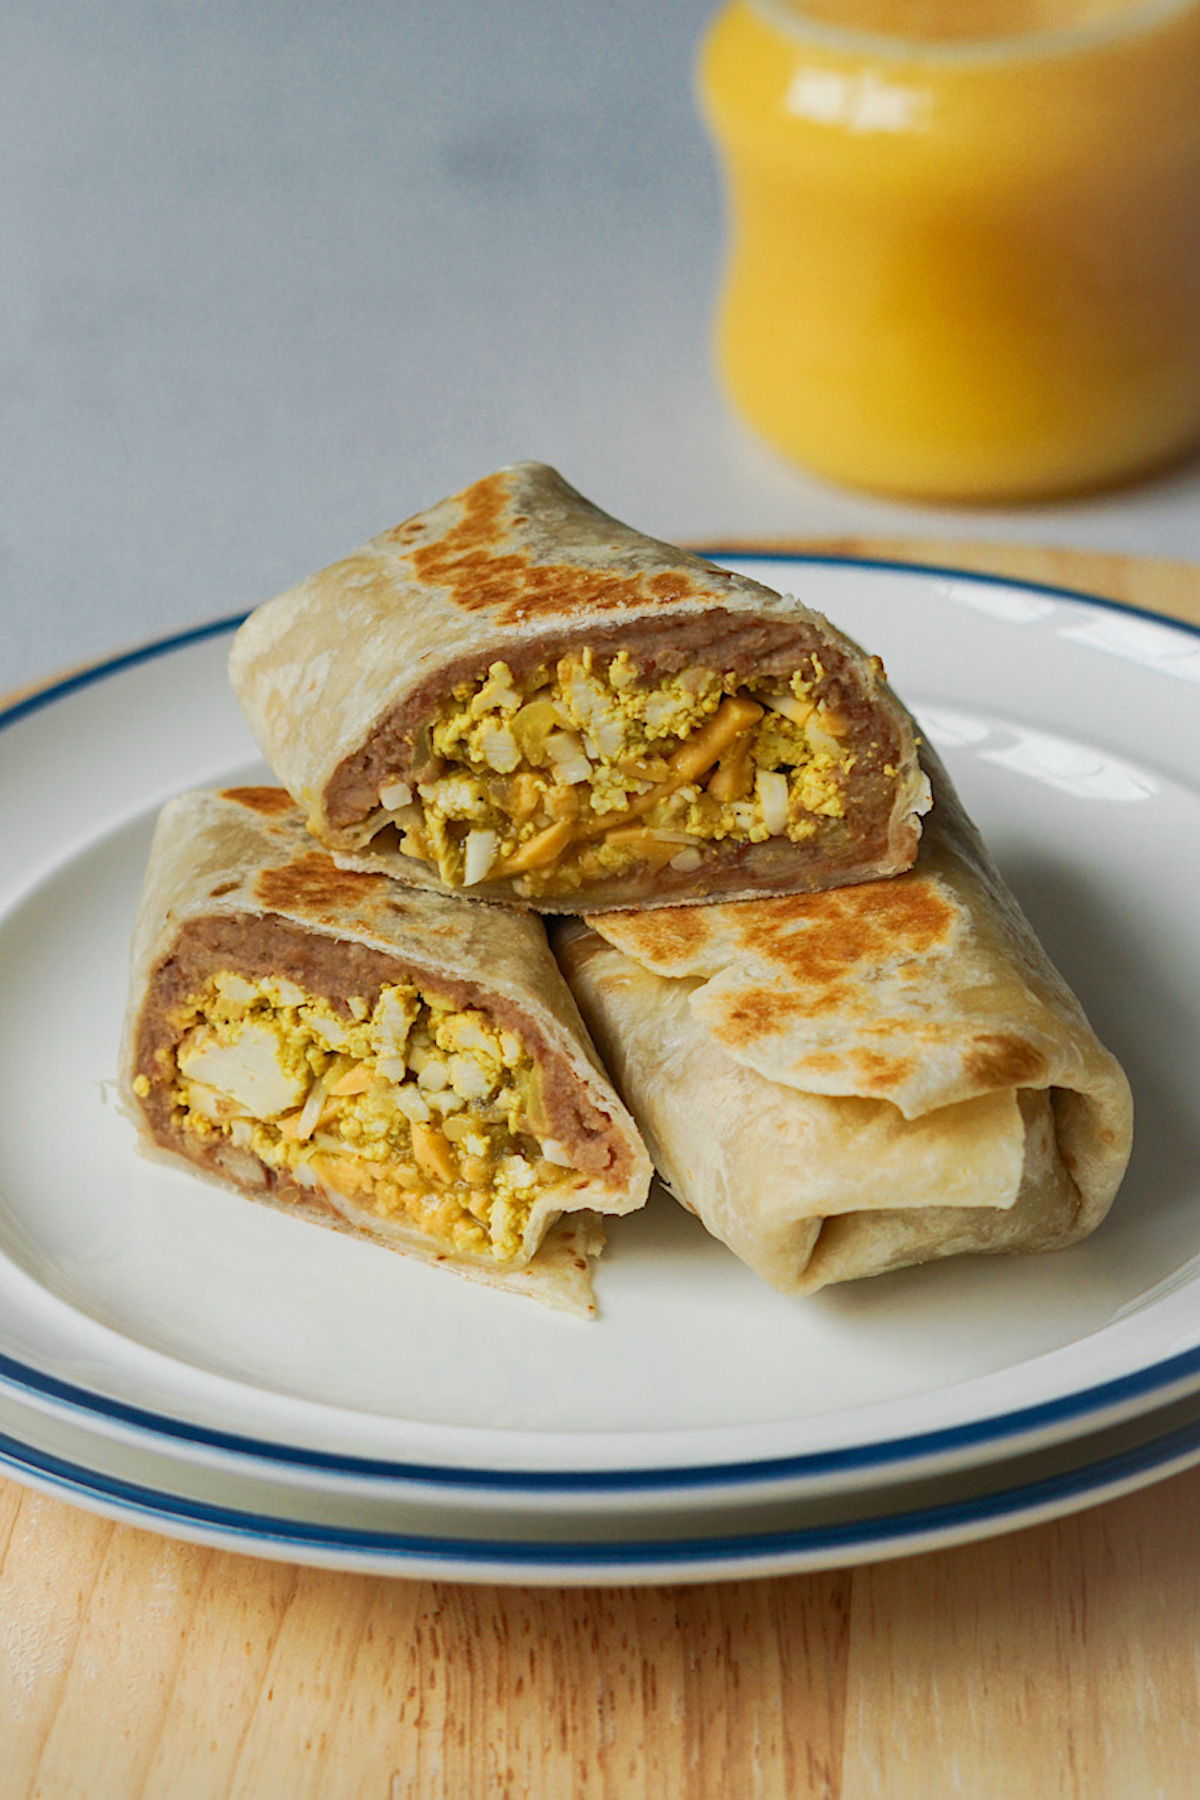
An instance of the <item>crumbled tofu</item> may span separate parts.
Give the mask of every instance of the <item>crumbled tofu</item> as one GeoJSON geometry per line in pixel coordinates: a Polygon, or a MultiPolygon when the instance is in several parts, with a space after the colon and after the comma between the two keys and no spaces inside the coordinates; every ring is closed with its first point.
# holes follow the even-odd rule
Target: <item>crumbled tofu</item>
{"type": "MultiPolygon", "coordinates": [[[[780,834],[801,842],[812,835],[815,819],[844,816],[844,786],[855,759],[845,742],[846,721],[812,690],[825,673],[814,658],[809,672],[747,681],[698,666],[648,680],[625,650],[604,661],[585,648],[518,679],[504,663],[494,663],[482,683],[461,685],[441,707],[429,730],[438,773],[419,785],[420,821],[403,825],[403,849],[434,863],[449,886],[474,886],[488,878],[514,881],[525,894],[578,887],[588,871],[621,872],[641,863],[662,866],[653,838],[625,827],[684,829],[702,842],[761,841],[780,834]]],[[[681,872],[694,866],[691,856],[668,860],[681,872]]]]}
{"type": "Polygon", "coordinates": [[[179,1068],[189,1082],[198,1083],[228,1096],[257,1118],[274,1118],[303,1102],[312,1078],[306,1061],[283,1031],[270,1021],[251,1019],[227,1042],[222,1042],[200,1025],[178,1052],[179,1068]]]}
{"type": "MultiPolygon", "coordinates": [[[[403,983],[385,985],[376,996],[353,996],[343,1008],[272,977],[253,982],[225,970],[178,1008],[173,1100],[177,1125],[204,1143],[222,1134],[304,1188],[326,1190],[381,1217],[404,1218],[449,1247],[505,1262],[521,1256],[532,1205],[573,1173],[568,1150],[554,1157],[541,1149],[529,1115],[538,1080],[531,1060],[516,1032],[500,1030],[486,1013],[403,983]]],[[[151,1090],[148,1078],[138,1077],[134,1086],[144,1097],[151,1090]]]]}
{"type": "Polygon", "coordinates": [[[398,780],[382,784],[379,789],[379,804],[388,811],[401,811],[411,804],[413,797],[411,785],[407,782],[398,780]]]}
{"type": "Polygon", "coordinates": [[[463,886],[473,886],[486,877],[495,863],[499,847],[499,834],[492,830],[481,829],[468,832],[464,845],[463,886]]]}

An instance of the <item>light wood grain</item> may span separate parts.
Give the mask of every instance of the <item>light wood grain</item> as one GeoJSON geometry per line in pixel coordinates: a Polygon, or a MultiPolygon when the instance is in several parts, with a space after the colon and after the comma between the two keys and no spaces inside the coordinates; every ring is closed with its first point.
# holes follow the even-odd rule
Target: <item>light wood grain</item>
{"type": "MultiPolygon", "coordinates": [[[[956,1550],[829,1574],[694,1588],[594,1591],[471,1588],[322,1573],[175,1543],[0,1482],[0,1800],[466,1800],[475,1796],[571,1800],[1163,1800],[1197,1800],[1200,1782],[1200,1470],[1067,1520],[956,1550]]],[[[1200,571],[1182,565],[1024,548],[836,539],[812,548],[996,570],[1136,601],[1200,622],[1200,571]]]]}

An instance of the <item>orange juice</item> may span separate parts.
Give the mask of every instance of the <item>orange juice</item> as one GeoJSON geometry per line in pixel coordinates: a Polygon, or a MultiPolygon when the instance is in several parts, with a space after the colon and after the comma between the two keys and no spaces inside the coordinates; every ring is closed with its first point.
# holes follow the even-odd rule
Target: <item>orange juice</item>
{"type": "Polygon", "coordinates": [[[782,453],[833,480],[899,495],[958,501],[1017,501],[1100,487],[1151,469],[1200,441],[1200,0],[734,0],[712,26],[701,55],[700,96],[726,170],[731,242],[718,326],[719,368],[736,407],[782,453]]]}

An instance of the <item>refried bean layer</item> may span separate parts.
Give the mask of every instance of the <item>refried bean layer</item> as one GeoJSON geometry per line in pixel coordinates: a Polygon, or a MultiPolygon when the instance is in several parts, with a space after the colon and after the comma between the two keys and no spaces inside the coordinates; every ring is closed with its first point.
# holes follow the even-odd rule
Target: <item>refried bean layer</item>
{"type": "Polygon", "coordinates": [[[563,1145],[573,1167],[585,1173],[613,1172],[625,1176],[630,1155],[559,1052],[549,1045],[532,1020],[506,998],[490,995],[477,984],[453,980],[408,966],[372,948],[305,931],[278,916],[218,915],[187,922],[169,957],[156,969],[138,1024],[134,1071],[148,1089],[140,1101],[159,1145],[179,1150],[181,1134],[171,1115],[180,1011],[221,971],[252,981],[276,977],[331,1005],[348,1021],[352,1021],[351,1000],[373,1006],[385,984],[410,982],[460,1010],[477,1009],[518,1039],[538,1070],[541,1104],[549,1135],[563,1145]]]}

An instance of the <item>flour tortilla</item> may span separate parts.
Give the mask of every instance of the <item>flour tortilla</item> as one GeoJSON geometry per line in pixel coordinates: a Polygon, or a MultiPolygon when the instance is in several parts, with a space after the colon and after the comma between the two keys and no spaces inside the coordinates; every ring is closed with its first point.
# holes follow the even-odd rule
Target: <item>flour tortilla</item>
{"type": "Polygon", "coordinates": [[[1041,947],[934,759],[928,759],[936,798],[915,869],[894,879],[815,895],[641,914],[613,913],[556,928],[556,948],[569,984],[669,1188],[714,1234],[773,1286],[794,1293],[967,1251],[1045,1251],[1080,1239],[1100,1224],[1120,1184],[1132,1146],[1132,1103],[1127,1080],[1041,947]]]}
{"type": "Polygon", "coordinates": [[[790,673],[811,653],[840,688],[856,751],[846,821],[821,817],[813,840],[709,845],[698,870],[630,871],[567,895],[525,898],[509,880],[487,879],[459,892],[468,897],[551,911],[703,901],[809,889],[892,874],[912,865],[928,798],[910,720],[886,685],[881,664],[803,604],[632,529],[597,509],[543,463],[523,463],[499,471],[404,523],[255,611],[235,637],[230,659],[231,681],[270,767],[306,812],[310,829],[346,866],[382,870],[412,885],[445,890],[433,867],[400,851],[398,837],[379,801],[380,783],[412,776],[417,735],[441,698],[503,660],[517,676],[582,645],[608,656],[626,648],[643,669],[665,675],[694,663],[751,677],[790,673]]]}
{"type": "Polygon", "coordinates": [[[526,1293],[571,1312],[594,1313],[589,1267],[605,1241],[599,1215],[628,1212],[644,1204],[651,1178],[649,1161],[631,1119],[611,1088],[536,919],[400,888],[382,876],[344,873],[311,838],[286,793],[276,787],[189,793],[167,804],[158,822],[133,943],[130,997],[122,1052],[121,1095],[145,1145],[256,1200],[447,1267],[485,1283],[526,1293]],[[155,1051],[170,1042],[169,1007],[212,972],[227,966],[249,975],[279,973],[316,993],[343,1000],[388,980],[411,979],[460,1005],[480,1006],[520,1036],[541,1071],[543,1100],[552,1131],[588,1178],[579,1188],[535,1202],[521,1257],[510,1264],[450,1251],[409,1224],[379,1217],[328,1189],[314,1192],[222,1138],[206,1147],[174,1127],[155,1082],[155,1051]],[[149,1098],[137,1095],[133,1083],[141,1073],[153,1083],[149,1098]]]}

